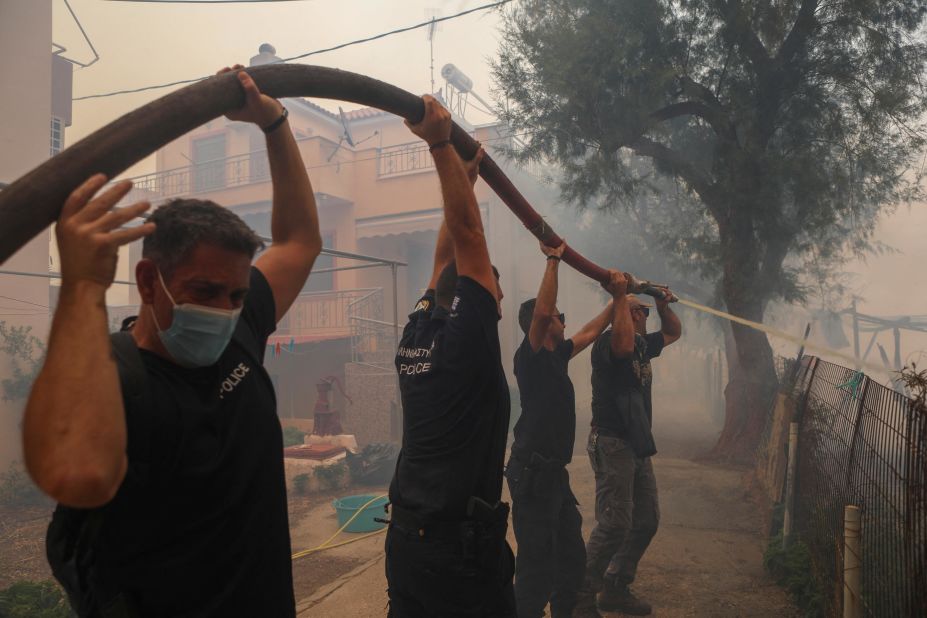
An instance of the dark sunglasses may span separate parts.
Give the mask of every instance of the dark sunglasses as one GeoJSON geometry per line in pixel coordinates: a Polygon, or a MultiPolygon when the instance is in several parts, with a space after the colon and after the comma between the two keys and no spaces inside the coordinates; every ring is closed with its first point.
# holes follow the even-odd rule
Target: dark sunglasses
{"type": "Polygon", "coordinates": [[[647,307],[637,306],[633,308],[640,311],[646,316],[644,317],[649,317],[650,313],[650,309],[647,307]]]}
{"type": "Polygon", "coordinates": [[[561,313],[557,316],[561,324],[565,326],[565,314],[563,313],[561,313]]]}

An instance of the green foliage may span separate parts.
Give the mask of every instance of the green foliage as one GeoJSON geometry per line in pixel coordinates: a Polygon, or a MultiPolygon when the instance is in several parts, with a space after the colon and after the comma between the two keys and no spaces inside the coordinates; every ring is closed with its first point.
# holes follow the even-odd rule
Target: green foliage
{"type": "Polygon", "coordinates": [[[793,597],[796,604],[806,618],[825,616],[825,598],[812,570],[811,556],[807,545],[794,539],[786,550],[782,548],[782,538],[781,533],[770,540],[764,556],[764,565],[780,585],[787,589],[793,597]]]}
{"type": "Polygon", "coordinates": [[[5,321],[0,321],[0,352],[8,355],[11,368],[12,377],[2,379],[3,393],[2,397],[3,401],[18,401],[26,398],[42,365],[45,349],[44,345],[41,340],[31,334],[31,326],[8,326],[5,321]]]}
{"type": "Polygon", "coordinates": [[[306,433],[295,427],[289,426],[283,429],[283,439],[284,447],[294,446],[303,444],[306,433]]]}
{"type": "Polygon", "coordinates": [[[310,476],[306,472],[295,476],[293,480],[294,484],[294,488],[297,495],[304,496],[309,493],[309,488],[310,476]]]}
{"type": "Polygon", "coordinates": [[[879,212],[920,192],[905,172],[913,167],[926,139],[922,118],[927,106],[923,81],[927,52],[920,29],[927,13],[924,0],[787,0],[775,3],[674,0],[524,0],[506,13],[501,50],[493,71],[504,102],[503,118],[528,141],[516,158],[557,162],[563,168],[562,195],[573,204],[610,209],[623,207],[661,247],[677,256],[680,264],[722,286],[727,309],[759,319],[770,299],[800,300],[849,256],[878,248],[871,236],[879,212]]]}
{"type": "Polygon", "coordinates": [[[320,488],[324,491],[338,489],[342,484],[348,473],[348,468],[344,461],[342,461],[326,466],[319,466],[314,469],[314,473],[319,482],[320,488]]]}
{"type": "Polygon", "coordinates": [[[34,582],[22,581],[16,583],[0,592],[0,618],[70,618],[75,616],[60,588],[52,581],[34,582]]]}
{"type": "Polygon", "coordinates": [[[0,474],[0,505],[15,507],[43,506],[50,504],[50,500],[32,481],[26,472],[21,462],[13,462],[6,472],[0,474]]]}

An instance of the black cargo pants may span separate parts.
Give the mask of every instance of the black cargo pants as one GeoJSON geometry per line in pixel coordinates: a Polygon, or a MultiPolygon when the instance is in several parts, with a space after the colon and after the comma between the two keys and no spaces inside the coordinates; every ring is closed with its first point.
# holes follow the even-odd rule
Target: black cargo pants
{"type": "Polygon", "coordinates": [[[594,429],[589,438],[587,450],[596,479],[596,524],[586,546],[586,586],[594,591],[599,590],[606,579],[619,588],[634,582],[638,564],[655,534],[659,523],[658,493],[651,459],[637,457],[627,442],[619,438],[600,435],[594,429]]]}
{"type": "Polygon", "coordinates": [[[505,472],[513,502],[512,518],[517,547],[514,589],[519,618],[540,618],[549,601],[553,618],[567,617],[571,616],[583,578],[586,559],[582,531],[582,518],[577,508],[577,502],[570,487],[568,472],[562,463],[545,460],[536,454],[530,457],[513,453],[505,472]]]}
{"type": "Polygon", "coordinates": [[[469,521],[433,523],[416,521],[413,514],[402,515],[394,505],[391,510],[391,521],[385,541],[389,607],[388,618],[474,618],[516,618],[513,588],[514,556],[505,538],[507,526],[508,506],[500,505],[503,509],[495,521],[469,521]]]}

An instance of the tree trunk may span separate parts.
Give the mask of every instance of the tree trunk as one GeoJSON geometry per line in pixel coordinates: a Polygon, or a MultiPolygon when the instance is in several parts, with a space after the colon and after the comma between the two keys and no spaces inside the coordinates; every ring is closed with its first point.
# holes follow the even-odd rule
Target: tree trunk
{"type": "MultiPolygon", "coordinates": [[[[733,322],[729,326],[730,336],[725,338],[730,378],[725,390],[725,423],[717,444],[708,455],[710,459],[729,462],[744,463],[752,462],[766,423],[767,410],[777,386],[773,354],[765,333],[733,322]]],[[[763,280],[762,260],[765,248],[756,236],[749,203],[738,203],[735,198],[731,203],[732,216],[719,226],[723,273],[721,281],[721,294],[729,313],[756,322],[762,322],[766,304],[770,294],[769,282],[763,280]]],[[[744,185],[739,199],[748,197],[754,205],[762,201],[759,195],[751,195],[744,185]]],[[[752,178],[751,174],[744,172],[741,178],[752,178]]],[[[761,178],[756,176],[756,186],[760,186],[761,178]]]]}

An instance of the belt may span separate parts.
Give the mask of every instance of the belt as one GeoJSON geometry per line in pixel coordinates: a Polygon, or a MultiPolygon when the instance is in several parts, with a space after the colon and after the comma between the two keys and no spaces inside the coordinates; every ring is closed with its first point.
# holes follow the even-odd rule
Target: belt
{"type": "Polygon", "coordinates": [[[592,432],[596,433],[601,436],[616,438],[621,439],[626,439],[626,437],[623,433],[613,429],[607,427],[597,426],[592,426],[592,432]]]}
{"type": "Polygon", "coordinates": [[[468,509],[468,517],[463,519],[446,521],[424,518],[419,514],[401,507],[395,504],[390,504],[390,525],[395,526],[406,532],[414,533],[423,538],[460,538],[463,529],[475,525],[488,528],[507,522],[509,507],[508,503],[500,502],[493,506],[478,498],[471,497],[468,509]]]}
{"type": "Polygon", "coordinates": [[[511,458],[517,462],[526,466],[538,468],[557,469],[566,467],[566,462],[560,460],[548,458],[534,451],[513,445],[511,449],[511,458]]]}

